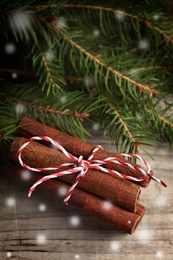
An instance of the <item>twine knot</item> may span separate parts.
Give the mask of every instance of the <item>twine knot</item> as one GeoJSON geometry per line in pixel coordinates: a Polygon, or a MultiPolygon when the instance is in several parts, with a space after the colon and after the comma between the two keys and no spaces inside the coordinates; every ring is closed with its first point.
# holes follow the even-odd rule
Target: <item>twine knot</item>
{"type": "Polygon", "coordinates": [[[88,170],[90,166],[90,165],[89,161],[83,159],[83,156],[80,156],[78,159],[78,163],[77,161],[78,166],[82,168],[83,174],[84,175],[88,170]]]}

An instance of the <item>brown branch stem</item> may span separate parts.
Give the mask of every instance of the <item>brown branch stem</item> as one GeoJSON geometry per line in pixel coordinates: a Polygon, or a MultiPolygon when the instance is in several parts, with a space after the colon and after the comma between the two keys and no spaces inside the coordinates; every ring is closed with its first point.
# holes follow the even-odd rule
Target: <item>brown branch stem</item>
{"type": "MultiPolygon", "coordinates": [[[[157,114],[158,117],[160,121],[162,121],[168,125],[172,127],[173,127],[173,122],[171,122],[165,118],[157,114]]],[[[151,114],[151,110],[149,109],[145,109],[147,113],[151,114]]]]}
{"type": "Polygon", "coordinates": [[[0,132],[0,139],[6,141],[10,140],[9,139],[8,137],[4,135],[0,132]]]}
{"type": "Polygon", "coordinates": [[[136,146],[138,154],[139,152],[139,143],[136,142],[129,129],[127,125],[124,121],[119,113],[112,104],[108,103],[108,105],[112,111],[118,118],[120,122],[125,130],[125,131],[129,137],[129,138],[133,144],[135,146],[136,146]]]}
{"type": "Polygon", "coordinates": [[[9,73],[14,73],[24,75],[29,75],[29,76],[33,74],[33,73],[29,71],[21,70],[13,68],[4,68],[0,67],[0,72],[9,73]]]}
{"type": "Polygon", "coordinates": [[[49,108],[49,106],[43,107],[45,106],[38,106],[34,104],[32,104],[26,101],[21,100],[7,94],[8,93],[0,92],[0,96],[2,96],[6,98],[8,100],[14,102],[23,104],[27,107],[31,108],[32,109],[39,110],[43,111],[47,113],[54,113],[54,114],[63,116],[64,115],[77,117],[80,121],[82,121],[86,118],[90,116],[88,115],[90,114],[84,113],[81,114],[76,111],[72,112],[67,112],[69,111],[64,112],[62,111],[49,108]]]}
{"type": "Polygon", "coordinates": [[[37,39],[37,45],[36,43],[37,46],[42,60],[46,71],[48,76],[48,78],[51,84],[53,90],[55,87],[55,83],[51,75],[48,64],[43,52],[41,47],[37,39]]]}
{"type": "Polygon", "coordinates": [[[117,77],[126,81],[137,87],[138,87],[139,91],[143,91],[144,90],[148,92],[151,98],[153,94],[159,93],[158,91],[154,89],[149,89],[151,88],[147,85],[144,85],[134,80],[118,71],[109,66],[105,63],[101,61],[97,57],[93,55],[89,52],[74,41],[73,40],[68,38],[62,31],[57,28],[56,24],[53,24],[59,31],[62,35],[66,41],[68,41],[71,45],[77,49],[82,53],[89,58],[89,60],[96,62],[98,65],[104,68],[108,71],[109,71],[114,75],[117,77]]]}
{"type": "Polygon", "coordinates": [[[66,4],[62,5],[54,4],[45,4],[43,5],[39,4],[34,6],[36,7],[34,8],[39,9],[44,9],[49,7],[50,8],[73,8],[90,9],[104,11],[111,12],[115,12],[118,14],[126,16],[124,17],[129,17],[138,21],[145,23],[146,26],[157,31],[158,32],[162,35],[163,35],[165,39],[172,44],[173,44],[173,40],[172,36],[171,36],[164,32],[158,27],[154,25],[152,25],[150,21],[146,20],[145,20],[137,15],[135,15],[128,13],[122,11],[114,8],[109,7],[89,5],[73,4],[66,4]]]}

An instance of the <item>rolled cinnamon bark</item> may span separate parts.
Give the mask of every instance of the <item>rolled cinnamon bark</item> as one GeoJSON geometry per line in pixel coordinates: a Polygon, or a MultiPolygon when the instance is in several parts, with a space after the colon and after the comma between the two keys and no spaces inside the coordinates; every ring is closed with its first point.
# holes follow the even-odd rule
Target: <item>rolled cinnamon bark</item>
{"type": "MultiPolygon", "coordinates": [[[[102,220],[108,224],[121,231],[126,233],[133,234],[136,228],[143,216],[146,208],[139,204],[137,206],[137,212],[135,213],[130,212],[117,206],[112,204],[109,208],[105,207],[105,201],[85,191],[75,188],[75,189],[69,201],[69,205],[71,205],[82,210],[83,211],[102,220]]],[[[42,183],[39,188],[51,194],[57,198],[61,198],[57,190],[61,188],[68,189],[71,187],[60,180],[49,180],[49,181],[42,183]]],[[[9,170],[14,176],[20,177],[22,172],[21,173],[22,168],[18,165],[13,163],[9,166],[9,170]]],[[[30,182],[35,182],[41,177],[41,173],[32,173],[31,177],[30,182]]]]}
{"type": "MultiPolygon", "coordinates": [[[[57,141],[67,150],[73,154],[77,155],[81,155],[86,159],[92,150],[93,150],[94,146],[75,137],[73,137],[56,129],[51,128],[36,121],[30,118],[26,117],[24,117],[20,122],[20,128],[18,128],[17,133],[21,136],[27,137],[43,135],[48,136],[57,141]]],[[[142,173],[141,172],[122,165],[116,164],[112,164],[108,163],[108,168],[113,169],[131,176],[136,177],[143,177],[142,173]]],[[[107,157],[116,156],[116,154],[111,153],[104,150],[97,150],[99,151],[95,154],[94,159],[98,159],[101,160],[107,158],[107,157]]],[[[137,182],[137,186],[138,185],[145,187],[149,184],[151,178],[147,178],[141,182],[137,182]]],[[[136,165],[124,159],[120,158],[116,159],[121,162],[126,162],[131,163],[132,165],[136,165]]]]}
{"type": "MultiPolygon", "coordinates": [[[[132,212],[136,212],[137,208],[137,204],[139,196],[141,190],[139,186],[133,183],[119,177],[115,176],[95,170],[89,169],[86,174],[86,177],[80,180],[78,184],[78,187],[89,192],[98,196],[99,197],[112,202],[112,203],[128,210],[132,212]]],[[[25,163],[31,167],[39,168],[38,167],[44,168],[56,166],[65,163],[73,161],[66,157],[62,152],[55,150],[36,142],[32,142],[27,146],[26,146],[22,154],[22,158],[25,163]]],[[[10,152],[10,159],[18,161],[18,157],[17,155],[19,149],[28,139],[21,137],[15,139],[11,145],[10,152]]],[[[71,184],[73,183],[78,173],[74,173],[59,177],[59,179],[71,184]]],[[[45,174],[51,174],[59,171],[57,170],[55,171],[46,171],[45,174]]],[[[60,170],[68,169],[66,168],[60,170]]]]}

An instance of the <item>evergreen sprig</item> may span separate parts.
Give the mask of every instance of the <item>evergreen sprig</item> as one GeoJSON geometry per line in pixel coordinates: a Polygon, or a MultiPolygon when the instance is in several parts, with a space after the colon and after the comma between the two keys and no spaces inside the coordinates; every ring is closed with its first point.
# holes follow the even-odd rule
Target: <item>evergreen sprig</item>
{"type": "Polygon", "coordinates": [[[0,123],[1,127],[0,131],[1,135],[8,139],[9,135],[16,130],[17,124],[21,117],[26,115],[31,117],[37,120],[38,119],[44,123],[53,127],[56,127],[62,131],[67,132],[84,139],[84,134],[89,134],[84,128],[82,124],[83,120],[91,115],[95,109],[95,106],[100,107],[101,100],[97,100],[94,96],[89,99],[86,93],[77,90],[72,92],[68,91],[60,93],[62,94],[56,95],[50,94],[48,97],[44,92],[40,91],[39,86],[28,83],[23,85],[11,85],[9,89],[9,87],[4,88],[2,92],[0,92],[1,110],[0,123]],[[11,129],[12,124],[16,126],[13,131],[11,129]],[[8,126],[5,125],[8,121],[8,126]],[[10,129],[10,132],[7,130],[10,129]]]}
{"type": "Polygon", "coordinates": [[[0,68],[1,73],[0,108],[0,131],[1,149],[5,151],[5,145],[14,138],[19,119],[25,114],[48,125],[82,138],[88,133],[82,121],[92,121],[99,123],[105,133],[122,152],[138,152],[141,144],[151,145],[156,141],[166,141],[173,147],[173,128],[172,105],[169,101],[169,97],[172,93],[172,78],[173,68],[172,64],[173,52],[173,20],[170,14],[171,6],[169,0],[159,1],[144,0],[142,4],[137,1],[129,1],[125,3],[121,1],[87,1],[81,0],[80,4],[73,1],[52,1],[39,3],[35,1],[17,1],[11,4],[7,1],[0,1],[0,26],[4,35],[8,37],[13,34],[17,42],[21,41],[28,52],[25,58],[32,63],[32,70],[27,76],[31,82],[24,76],[21,81],[14,85],[11,81],[10,76],[7,72],[11,72],[11,69],[0,68]]]}

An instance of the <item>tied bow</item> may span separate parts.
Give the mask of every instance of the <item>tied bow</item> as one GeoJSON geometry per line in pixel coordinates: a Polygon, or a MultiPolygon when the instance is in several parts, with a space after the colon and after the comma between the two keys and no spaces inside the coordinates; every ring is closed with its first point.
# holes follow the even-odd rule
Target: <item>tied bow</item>
{"type": "Polygon", "coordinates": [[[101,160],[93,160],[94,154],[100,149],[104,149],[99,145],[95,146],[87,160],[83,159],[83,156],[79,156],[79,158],[75,156],[70,153],[62,146],[58,142],[47,136],[36,136],[31,138],[21,146],[18,152],[18,159],[22,167],[32,171],[38,172],[56,170],[71,166],[70,169],[65,170],[48,175],[45,176],[37,181],[29,190],[28,195],[30,197],[35,188],[42,183],[48,180],[62,176],[68,174],[78,173],[78,174],[74,182],[70,188],[64,200],[65,204],[67,204],[74,190],[81,178],[85,177],[86,173],[89,169],[93,169],[107,173],[118,175],[118,176],[128,180],[140,182],[149,177],[150,178],[166,187],[167,187],[166,183],[163,181],[150,174],[151,169],[149,163],[143,158],[138,155],[134,154],[118,154],[117,156],[109,157],[105,159],[101,160]],[[39,141],[42,140],[49,142],[55,146],[55,147],[74,162],[70,163],[64,163],[60,165],[52,167],[42,168],[33,168],[27,165],[23,162],[21,157],[22,153],[26,146],[30,144],[30,143],[35,140],[39,141]],[[129,176],[124,173],[121,173],[115,170],[110,169],[102,166],[102,164],[110,163],[122,165],[138,171],[142,173],[144,177],[134,178],[136,177],[129,176]],[[133,165],[128,162],[119,161],[118,158],[124,156],[137,159],[141,161],[146,167],[145,171],[139,166],[133,165]]]}

